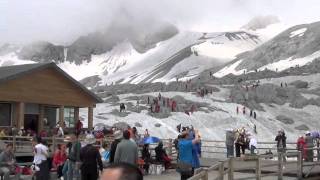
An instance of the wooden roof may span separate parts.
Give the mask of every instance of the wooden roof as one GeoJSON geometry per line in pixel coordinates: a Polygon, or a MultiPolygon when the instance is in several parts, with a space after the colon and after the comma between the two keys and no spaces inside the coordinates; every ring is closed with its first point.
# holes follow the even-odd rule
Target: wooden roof
{"type": "Polygon", "coordinates": [[[60,74],[71,82],[82,91],[88,95],[90,97],[97,103],[99,103],[103,102],[103,100],[95,94],[89,90],[76,80],[73,78],[60,68],[54,63],[50,63],[41,63],[29,64],[10,66],[6,66],[0,67],[0,85],[9,81],[13,80],[18,79],[29,74],[49,68],[52,68],[60,74]]]}

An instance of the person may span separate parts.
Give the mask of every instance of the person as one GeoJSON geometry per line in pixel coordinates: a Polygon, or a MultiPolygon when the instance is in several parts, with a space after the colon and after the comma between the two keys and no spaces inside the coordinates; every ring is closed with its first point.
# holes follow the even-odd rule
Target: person
{"type": "Polygon", "coordinates": [[[104,168],[108,163],[110,155],[110,153],[107,149],[108,147],[107,143],[103,143],[103,144],[99,150],[100,156],[101,154],[101,158],[104,168]]]}
{"type": "Polygon", "coordinates": [[[250,136],[249,146],[251,154],[256,154],[255,151],[257,147],[257,141],[255,137],[254,139],[254,137],[250,135],[249,138],[250,136]]]}
{"type": "Polygon", "coordinates": [[[145,129],[144,138],[151,136],[150,135],[148,129],[145,129]]]}
{"type": "Polygon", "coordinates": [[[123,162],[131,164],[136,165],[138,161],[138,148],[136,143],[131,141],[130,138],[130,132],[127,130],[126,129],[123,133],[123,138],[119,144],[117,146],[114,159],[114,162],[117,163],[123,162]]]}
{"type": "Polygon", "coordinates": [[[91,135],[87,135],[85,139],[85,143],[88,144],[82,148],[81,147],[80,154],[80,159],[82,163],[81,166],[81,180],[97,180],[99,176],[98,171],[98,166],[101,173],[103,170],[103,166],[100,154],[97,148],[92,145],[96,143],[96,140],[94,136],[94,135],[90,134],[91,135]]]}
{"type": "Polygon", "coordinates": [[[42,139],[41,137],[37,136],[38,137],[34,137],[32,142],[34,146],[34,151],[33,149],[34,157],[33,163],[36,171],[35,176],[36,176],[36,180],[45,180],[49,179],[49,165],[47,159],[49,155],[48,152],[48,147],[43,144],[42,139]]]}
{"type": "Polygon", "coordinates": [[[57,171],[57,177],[60,178],[63,176],[62,171],[64,164],[67,159],[66,148],[66,146],[61,144],[58,144],[58,147],[56,151],[53,156],[53,162],[52,160],[53,166],[57,171]]]}
{"type": "Polygon", "coordinates": [[[306,148],[305,150],[306,146],[305,138],[301,135],[301,137],[300,135],[297,141],[297,150],[302,152],[302,155],[303,159],[306,159],[306,148]]]}
{"type": "Polygon", "coordinates": [[[228,129],[226,133],[226,143],[227,153],[227,157],[234,157],[234,148],[235,134],[233,130],[232,129],[228,129]]]}
{"type": "Polygon", "coordinates": [[[250,117],[254,116],[253,115],[253,111],[254,110],[250,109],[250,117]]]}
{"type": "Polygon", "coordinates": [[[10,174],[15,173],[15,178],[13,179],[19,180],[20,178],[20,172],[16,173],[15,168],[16,168],[15,163],[16,163],[13,151],[13,145],[11,144],[7,144],[5,149],[0,155],[0,174],[2,174],[4,179],[5,180],[9,180],[10,178],[10,174]]]}
{"type": "Polygon", "coordinates": [[[164,148],[163,147],[163,142],[161,141],[157,144],[159,145],[155,148],[156,160],[158,162],[164,163],[165,167],[165,169],[168,169],[171,165],[171,159],[167,154],[164,148]]]}
{"type": "Polygon", "coordinates": [[[129,134],[132,136],[130,137],[132,141],[138,143],[140,139],[140,136],[139,135],[136,127],[133,127],[132,130],[132,134],[129,134]]]}
{"type": "Polygon", "coordinates": [[[309,162],[313,162],[313,150],[314,146],[313,141],[313,137],[312,137],[310,132],[308,130],[305,135],[307,136],[305,136],[306,150],[306,161],[309,162]]]}
{"type": "Polygon", "coordinates": [[[257,116],[256,112],[253,112],[253,116],[255,120],[257,117],[257,116]]]}
{"type": "Polygon", "coordinates": [[[114,163],[114,158],[117,147],[117,146],[120,142],[122,138],[122,132],[119,130],[118,130],[114,132],[114,140],[111,144],[110,149],[110,153],[109,162],[110,164],[114,163]]]}
{"type": "Polygon", "coordinates": [[[239,114],[239,107],[237,105],[236,109],[236,113],[239,114]]]}
{"type": "Polygon", "coordinates": [[[146,173],[150,172],[149,171],[149,167],[151,162],[151,155],[149,149],[149,144],[144,144],[143,147],[142,151],[141,155],[142,153],[142,158],[144,162],[144,163],[143,167],[146,173]]]}
{"type": "Polygon", "coordinates": [[[79,179],[79,173],[80,155],[81,144],[79,140],[78,141],[78,136],[74,134],[73,133],[70,137],[71,142],[69,144],[68,148],[69,156],[68,154],[67,171],[67,179],[70,180],[74,177],[77,179],[79,179]]]}
{"type": "Polygon", "coordinates": [[[243,106],[243,114],[246,114],[246,108],[247,107],[243,106]]]}
{"type": "Polygon", "coordinates": [[[102,175],[101,180],[143,180],[143,175],[139,168],[131,164],[125,163],[116,163],[108,166],[104,171],[102,175]]]}
{"type": "Polygon", "coordinates": [[[80,119],[79,119],[76,124],[75,129],[75,133],[78,135],[80,135],[81,131],[83,127],[83,124],[80,119]]]}
{"type": "Polygon", "coordinates": [[[57,132],[57,136],[60,137],[64,137],[64,133],[63,128],[59,125],[61,124],[57,124],[57,130],[58,128],[57,132]]]}
{"type": "Polygon", "coordinates": [[[242,154],[245,154],[245,141],[246,143],[245,136],[245,132],[242,131],[241,133],[238,129],[237,135],[236,133],[235,145],[236,153],[236,157],[240,157],[242,151],[242,154]],[[241,153],[240,151],[241,149],[241,153]]]}
{"type": "Polygon", "coordinates": [[[181,138],[178,143],[179,150],[179,154],[178,171],[180,172],[181,176],[181,180],[185,180],[193,176],[194,172],[194,169],[192,168],[193,158],[192,160],[193,154],[192,156],[193,145],[200,142],[199,135],[198,131],[196,129],[195,134],[195,139],[192,140],[188,139],[188,133],[189,132],[185,131],[181,134],[181,138]]]}
{"type": "MultiPolygon", "coordinates": [[[[278,135],[276,136],[275,141],[277,141],[277,152],[280,153],[285,153],[286,151],[286,138],[284,130],[282,130],[282,129],[278,131],[278,135]]],[[[283,157],[283,161],[286,162],[286,158],[284,154],[283,157]]]]}

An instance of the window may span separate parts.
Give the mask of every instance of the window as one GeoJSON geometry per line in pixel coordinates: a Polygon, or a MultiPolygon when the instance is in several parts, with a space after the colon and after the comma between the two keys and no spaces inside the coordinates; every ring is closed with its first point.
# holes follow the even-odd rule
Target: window
{"type": "Polygon", "coordinates": [[[11,126],[11,104],[7,103],[0,103],[0,126],[11,126]]]}
{"type": "Polygon", "coordinates": [[[75,108],[73,107],[65,107],[64,110],[64,119],[66,127],[71,128],[75,127],[75,108]]]}

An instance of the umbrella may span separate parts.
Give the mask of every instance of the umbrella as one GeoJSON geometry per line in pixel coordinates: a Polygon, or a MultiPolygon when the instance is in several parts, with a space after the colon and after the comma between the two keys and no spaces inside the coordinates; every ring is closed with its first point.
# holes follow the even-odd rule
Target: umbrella
{"type": "Polygon", "coordinates": [[[161,140],[159,138],[155,137],[147,137],[143,139],[142,142],[144,144],[152,144],[157,143],[161,140]]]}

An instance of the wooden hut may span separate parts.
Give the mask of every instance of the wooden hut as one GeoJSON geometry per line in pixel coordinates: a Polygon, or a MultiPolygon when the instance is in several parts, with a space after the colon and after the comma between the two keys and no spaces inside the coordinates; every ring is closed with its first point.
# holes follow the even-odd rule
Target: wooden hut
{"type": "Polygon", "coordinates": [[[53,128],[58,123],[66,128],[73,128],[76,122],[79,118],[79,108],[87,108],[88,116],[88,128],[92,128],[93,124],[93,109],[97,103],[102,103],[101,99],[61,69],[54,63],[39,63],[37,64],[30,64],[0,67],[0,128],[15,126],[18,128],[31,129],[38,132],[45,128],[53,128]]]}

